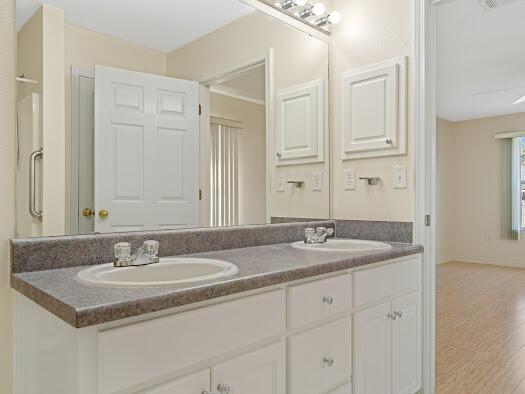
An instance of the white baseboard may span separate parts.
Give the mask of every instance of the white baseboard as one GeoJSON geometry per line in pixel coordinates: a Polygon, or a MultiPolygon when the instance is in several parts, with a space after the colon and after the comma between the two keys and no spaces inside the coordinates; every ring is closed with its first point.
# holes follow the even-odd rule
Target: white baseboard
{"type": "Polygon", "coordinates": [[[441,261],[437,264],[442,264],[448,262],[455,262],[453,261],[461,262],[481,264],[487,265],[491,265],[511,267],[518,268],[525,268],[525,258],[522,262],[516,261],[504,261],[488,260],[481,258],[467,258],[455,257],[457,258],[452,258],[445,261],[441,261]]]}

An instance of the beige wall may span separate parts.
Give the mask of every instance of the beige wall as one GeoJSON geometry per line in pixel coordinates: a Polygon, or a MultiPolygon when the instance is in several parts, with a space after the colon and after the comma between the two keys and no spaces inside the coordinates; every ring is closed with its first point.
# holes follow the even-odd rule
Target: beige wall
{"type": "Polygon", "coordinates": [[[413,86],[413,0],[333,0],[333,7],[341,12],[343,21],[335,28],[331,56],[332,96],[332,177],[334,181],[332,185],[332,217],[343,219],[412,221],[414,213],[413,188],[413,99],[412,94],[413,86]],[[402,55],[409,55],[408,81],[409,102],[408,109],[408,155],[382,158],[341,161],[341,107],[341,74],[347,70],[393,58],[402,55]],[[356,191],[344,191],[343,171],[348,168],[355,168],[358,176],[380,176],[384,185],[377,187],[366,187],[363,181],[358,181],[356,191]],[[393,166],[406,165],[408,174],[408,189],[392,189],[393,166]]]}
{"type": "Polygon", "coordinates": [[[453,255],[450,246],[453,239],[453,219],[454,205],[452,181],[453,169],[453,123],[443,119],[438,119],[437,124],[436,145],[437,156],[436,165],[436,262],[439,263],[449,261],[453,259],[453,255]]]}
{"type": "Polygon", "coordinates": [[[64,32],[65,40],[65,109],[66,157],[66,229],[69,233],[70,217],[70,205],[71,153],[70,149],[71,145],[71,68],[75,67],[93,71],[95,65],[99,65],[124,69],[128,70],[161,75],[166,75],[166,54],[162,52],[151,49],[123,40],[70,24],[66,24],[64,32]]]}
{"type": "MultiPolygon", "coordinates": [[[[167,71],[169,76],[200,81],[223,74],[266,56],[267,49],[274,48],[274,85],[277,90],[323,77],[326,81],[328,77],[328,45],[323,42],[266,15],[256,12],[238,20],[173,52],[168,55],[167,71]]],[[[271,186],[271,215],[329,218],[329,186],[328,132],[326,132],[325,155],[325,163],[276,167],[272,165],[270,170],[271,186]],[[308,183],[304,189],[295,190],[289,187],[285,193],[275,191],[275,181],[278,174],[284,174],[286,179],[295,179],[304,180],[308,183]],[[324,191],[320,192],[310,190],[314,171],[324,171],[324,191]]],[[[272,142],[268,150],[268,157],[274,158],[276,153],[272,142]]],[[[275,141],[272,133],[269,140],[275,141]]]]}
{"type": "Polygon", "coordinates": [[[494,139],[493,135],[498,132],[523,130],[525,126],[525,113],[451,123],[447,128],[446,122],[438,122],[438,140],[437,155],[438,169],[445,169],[439,176],[438,183],[442,189],[449,190],[448,210],[440,210],[438,223],[448,223],[448,228],[439,231],[448,233],[448,237],[441,243],[438,255],[453,260],[458,260],[513,265],[525,267],[525,241],[502,240],[501,146],[501,142],[494,139]],[[449,133],[451,137],[442,137],[441,133],[449,133]],[[449,161],[448,165],[443,164],[445,160],[449,161]]]}
{"type": "Polygon", "coordinates": [[[210,93],[210,115],[216,116],[243,122],[243,129],[240,133],[238,142],[239,162],[239,176],[238,180],[239,190],[239,224],[258,224],[266,222],[266,153],[265,106],[218,94],[210,93]]]}
{"type": "Polygon", "coordinates": [[[0,121],[0,393],[5,394],[11,393],[12,374],[11,363],[12,342],[11,327],[11,315],[12,293],[9,287],[9,239],[14,236],[15,227],[14,222],[14,215],[15,209],[14,198],[15,184],[14,180],[15,168],[15,99],[16,95],[15,78],[16,74],[15,63],[15,9],[14,0],[0,0],[0,121]]]}

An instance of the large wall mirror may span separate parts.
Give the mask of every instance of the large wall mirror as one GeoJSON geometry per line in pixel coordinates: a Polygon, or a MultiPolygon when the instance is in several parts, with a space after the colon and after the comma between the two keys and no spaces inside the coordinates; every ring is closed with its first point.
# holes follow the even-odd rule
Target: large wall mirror
{"type": "Polygon", "coordinates": [[[328,75],[329,47],[326,41],[312,36],[239,0],[118,1],[48,0],[17,0],[18,95],[17,162],[17,235],[21,237],[102,232],[154,230],[267,223],[296,219],[329,217],[329,182],[328,75]]]}

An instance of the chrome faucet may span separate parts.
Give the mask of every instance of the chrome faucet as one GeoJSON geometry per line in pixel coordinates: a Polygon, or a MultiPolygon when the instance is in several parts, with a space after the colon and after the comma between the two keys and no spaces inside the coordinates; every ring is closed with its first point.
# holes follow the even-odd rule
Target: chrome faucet
{"type": "Polygon", "coordinates": [[[304,242],[308,244],[325,243],[327,237],[334,234],[334,228],[318,227],[316,228],[305,228],[305,238],[304,242]]]}
{"type": "Polygon", "coordinates": [[[131,244],[127,242],[121,242],[114,245],[115,256],[114,267],[125,267],[147,265],[159,262],[158,252],[159,248],[159,242],[154,240],[144,241],[143,245],[136,250],[132,255],[131,252],[131,244]]]}

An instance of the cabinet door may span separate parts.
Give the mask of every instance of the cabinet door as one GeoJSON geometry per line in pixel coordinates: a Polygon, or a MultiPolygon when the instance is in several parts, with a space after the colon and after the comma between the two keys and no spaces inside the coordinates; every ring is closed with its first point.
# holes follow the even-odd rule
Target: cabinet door
{"type": "Polygon", "coordinates": [[[389,315],[391,312],[391,303],[385,303],[357,312],[354,316],[354,347],[355,351],[354,356],[354,385],[355,394],[391,394],[391,319],[389,315]]]}
{"type": "Polygon", "coordinates": [[[182,394],[201,394],[205,391],[210,390],[210,369],[205,369],[205,370],[189,375],[180,378],[169,382],[141,392],[143,394],[175,394],[173,393],[182,394]]]}
{"type": "Polygon", "coordinates": [[[412,394],[418,391],[421,387],[421,297],[419,292],[395,299],[392,303],[392,310],[397,312],[397,317],[392,326],[392,340],[393,348],[392,359],[393,387],[392,394],[412,394]]]}
{"type": "Polygon", "coordinates": [[[284,346],[282,341],[256,350],[220,364],[212,368],[212,391],[231,394],[285,394],[285,381],[284,346]],[[219,385],[224,389],[221,392],[219,385]]]}

